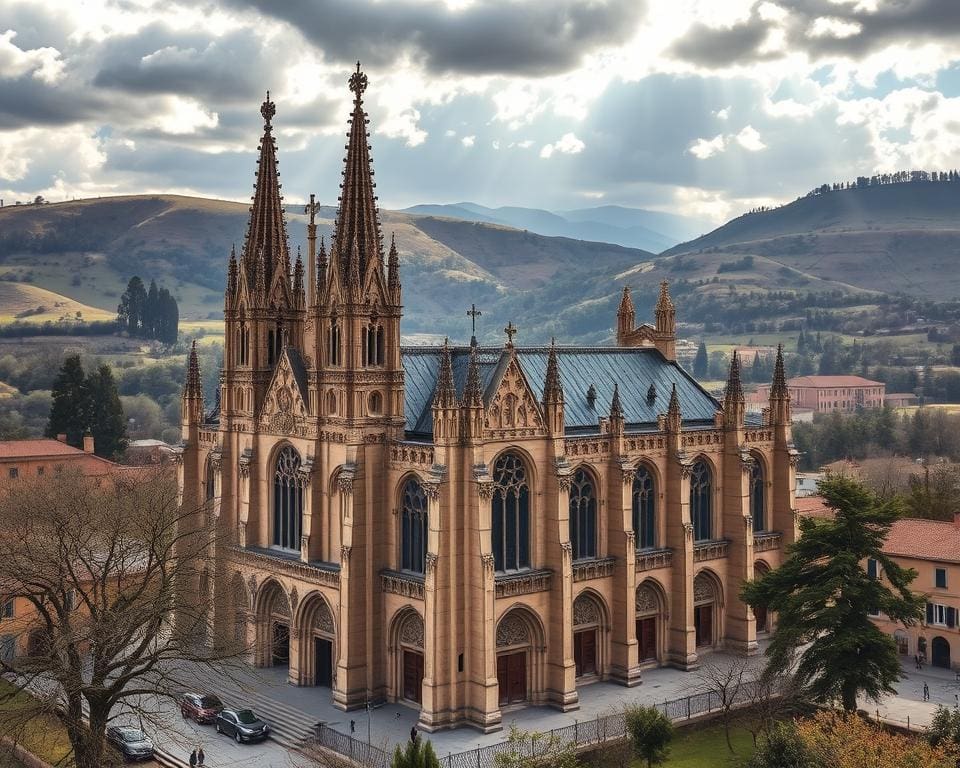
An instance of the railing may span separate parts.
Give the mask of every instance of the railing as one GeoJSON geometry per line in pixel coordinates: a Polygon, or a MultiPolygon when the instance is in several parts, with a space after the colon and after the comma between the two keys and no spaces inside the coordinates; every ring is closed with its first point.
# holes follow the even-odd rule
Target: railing
{"type": "MultiPolygon", "coordinates": [[[[571,744],[579,751],[628,738],[625,712],[617,712],[588,721],[578,722],[542,733],[537,740],[527,739],[520,743],[501,742],[466,752],[450,754],[438,760],[442,768],[493,768],[498,754],[514,754],[537,758],[538,748],[546,750],[549,744],[571,744]]],[[[323,724],[318,724],[316,738],[319,745],[358,762],[365,768],[389,768],[390,756],[381,749],[334,730],[323,724]]],[[[710,714],[724,708],[719,694],[711,690],[673,700],[650,704],[674,722],[682,722],[710,714]]],[[[754,702],[758,694],[769,693],[779,695],[766,689],[754,690],[750,683],[742,685],[734,697],[732,707],[737,708],[747,706],[754,702]]]]}
{"type": "Polygon", "coordinates": [[[664,549],[644,550],[638,550],[635,555],[636,559],[636,572],[641,572],[669,566],[672,561],[672,549],[662,548],[664,549]]]}
{"type": "Polygon", "coordinates": [[[725,540],[715,540],[696,543],[694,546],[693,558],[695,562],[701,562],[718,559],[727,558],[729,547],[729,541],[725,540]]]}
{"type": "Polygon", "coordinates": [[[754,551],[759,552],[778,549],[782,546],[782,533],[778,532],[759,532],[754,534],[754,551]]]}
{"type": "Polygon", "coordinates": [[[597,578],[607,577],[613,575],[616,564],[616,557],[607,557],[605,558],[595,558],[587,560],[576,561],[573,563],[572,570],[573,581],[577,582],[597,578]]]}
{"type": "Polygon", "coordinates": [[[552,571],[548,569],[541,569],[517,574],[503,574],[495,576],[495,594],[496,598],[511,597],[526,594],[530,594],[545,591],[549,591],[551,587],[552,571]]]}

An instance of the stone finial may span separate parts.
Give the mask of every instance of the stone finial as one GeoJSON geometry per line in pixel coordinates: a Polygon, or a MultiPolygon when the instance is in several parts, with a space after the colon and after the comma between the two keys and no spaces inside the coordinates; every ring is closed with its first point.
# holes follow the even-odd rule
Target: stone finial
{"type": "Polygon", "coordinates": [[[564,398],[562,383],[560,378],[558,361],[556,350],[555,339],[552,339],[548,357],[544,383],[544,403],[562,403],[564,398]]]}
{"type": "Polygon", "coordinates": [[[610,421],[613,422],[617,421],[622,422],[624,419],[624,413],[620,399],[618,383],[615,383],[609,414],[610,421]]]}
{"type": "Polygon", "coordinates": [[[469,407],[482,407],[483,403],[482,398],[482,388],[479,367],[479,354],[476,346],[471,346],[467,375],[467,379],[464,394],[464,404],[469,407]]]}

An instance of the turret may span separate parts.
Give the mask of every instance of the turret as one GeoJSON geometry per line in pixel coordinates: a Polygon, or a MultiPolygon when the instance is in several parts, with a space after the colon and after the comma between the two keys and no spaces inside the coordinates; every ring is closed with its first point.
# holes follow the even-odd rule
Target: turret
{"type": "Polygon", "coordinates": [[[664,280],[660,285],[660,290],[655,310],[655,345],[666,358],[671,361],[676,361],[676,311],[669,293],[668,283],[664,280]]]}
{"type": "Polygon", "coordinates": [[[479,353],[476,346],[471,346],[467,372],[467,377],[461,406],[463,410],[463,427],[462,434],[468,437],[480,438],[482,434],[484,410],[482,386],[479,367],[479,353]]]}
{"type": "Polygon", "coordinates": [[[617,346],[626,346],[628,337],[633,331],[635,327],[635,310],[629,286],[624,286],[617,314],[617,346]]]}

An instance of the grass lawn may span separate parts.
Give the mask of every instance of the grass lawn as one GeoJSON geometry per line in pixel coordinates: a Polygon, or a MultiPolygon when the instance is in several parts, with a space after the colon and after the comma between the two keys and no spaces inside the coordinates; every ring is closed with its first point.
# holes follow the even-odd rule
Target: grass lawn
{"type": "MultiPolygon", "coordinates": [[[[25,722],[20,713],[24,707],[30,706],[27,694],[20,693],[11,698],[6,698],[14,688],[7,681],[0,679],[0,697],[4,697],[0,704],[0,733],[14,740],[26,749],[52,765],[73,765],[72,759],[66,759],[72,753],[67,734],[59,722],[53,716],[40,714],[25,722]]],[[[6,768],[5,757],[0,754],[0,768],[6,768]]],[[[10,762],[9,765],[16,766],[17,762],[10,762]]]]}
{"type": "MultiPolygon", "coordinates": [[[[677,730],[670,748],[669,757],[663,768],[732,768],[751,756],[753,752],[753,742],[751,734],[745,728],[732,728],[731,737],[736,754],[731,756],[725,741],[723,727],[713,725],[704,729],[690,728],[677,730]]],[[[635,768],[646,768],[641,762],[634,762],[635,768]]]]}

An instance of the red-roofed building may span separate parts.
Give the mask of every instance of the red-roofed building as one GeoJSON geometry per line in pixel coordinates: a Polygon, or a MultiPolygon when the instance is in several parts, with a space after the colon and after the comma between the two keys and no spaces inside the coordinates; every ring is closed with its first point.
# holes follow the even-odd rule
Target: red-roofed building
{"type": "MultiPolygon", "coordinates": [[[[960,515],[952,522],[907,518],[894,522],[884,547],[884,552],[891,557],[902,567],[915,569],[918,574],[912,585],[913,591],[927,595],[924,621],[919,625],[907,628],[889,620],[881,614],[873,620],[882,630],[892,635],[901,654],[912,657],[920,652],[930,664],[938,667],[960,669],[960,515]]],[[[866,565],[868,572],[882,579],[883,575],[877,561],[868,561],[866,565]]]]}
{"type": "MultiPolygon", "coordinates": [[[[885,384],[858,376],[845,375],[821,376],[817,375],[791,378],[786,381],[791,397],[791,402],[794,407],[808,408],[820,413],[836,411],[851,412],[861,408],[882,408],[884,404],[885,384]]],[[[760,398],[769,397],[769,386],[761,386],[757,393],[760,398]]]]}
{"type": "Polygon", "coordinates": [[[83,474],[92,475],[107,474],[117,469],[119,465],[95,455],[93,438],[89,436],[84,438],[84,448],[79,449],[67,444],[63,440],[46,438],[20,440],[0,441],[0,481],[30,476],[41,476],[66,469],[79,469],[83,474]]]}

